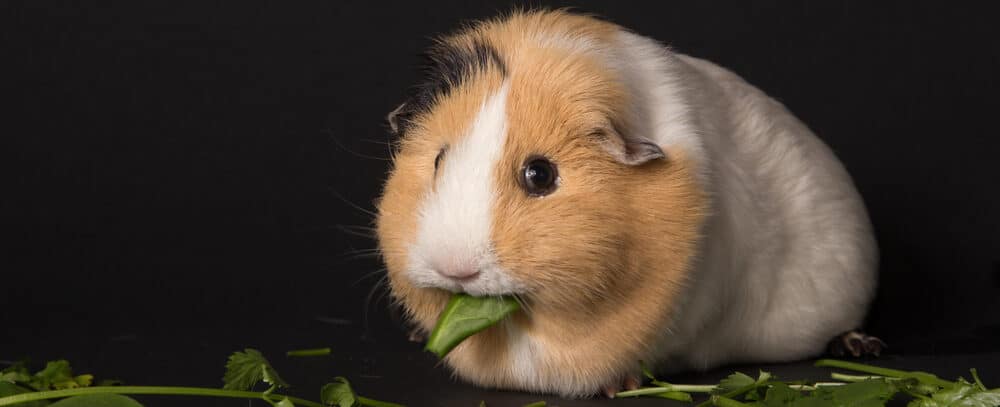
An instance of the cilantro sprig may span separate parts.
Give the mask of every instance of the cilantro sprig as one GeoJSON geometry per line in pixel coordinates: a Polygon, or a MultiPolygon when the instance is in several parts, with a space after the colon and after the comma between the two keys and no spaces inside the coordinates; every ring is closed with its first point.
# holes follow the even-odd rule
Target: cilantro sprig
{"type": "Polygon", "coordinates": [[[226,371],[223,378],[224,384],[223,389],[236,390],[248,390],[261,381],[271,385],[268,392],[281,388],[289,387],[286,381],[282,380],[266,358],[258,350],[248,348],[241,352],[236,352],[229,356],[226,366],[226,371]]]}
{"type": "MultiPolygon", "coordinates": [[[[854,374],[831,372],[831,382],[782,381],[768,372],[760,371],[756,378],[741,372],[733,373],[716,384],[675,384],[659,380],[644,366],[640,366],[650,386],[617,393],[616,397],[655,397],[690,402],[697,396],[705,400],[697,406],[744,407],[878,407],[897,397],[909,398],[908,407],[1000,407],[1000,389],[987,389],[975,369],[970,369],[972,381],[960,377],[954,381],[949,381],[927,372],[898,370],[847,361],[824,359],[816,362],[816,366],[849,371],[854,374]]],[[[25,363],[17,363],[0,371],[0,406],[16,405],[20,407],[142,407],[141,403],[125,395],[178,395],[262,400],[275,407],[403,407],[399,404],[366,398],[357,394],[345,377],[337,377],[320,389],[318,402],[276,393],[289,386],[260,352],[254,349],[246,349],[229,355],[221,388],[158,386],[124,386],[115,381],[102,381],[95,384],[93,376],[88,374],[75,375],[66,360],[51,361],[41,370],[31,373],[25,363]],[[263,391],[253,391],[262,384],[268,386],[263,391]]],[[[307,350],[306,354],[329,355],[329,349],[307,350]]],[[[530,405],[545,405],[541,402],[530,405]]]]}
{"type": "MultiPolygon", "coordinates": [[[[289,387],[265,357],[257,350],[248,348],[230,355],[226,364],[226,370],[223,376],[223,388],[184,387],[172,386],[148,386],[92,385],[93,375],[73,375],[68,362],[64,360],[49,362],[45,368],[31,375],[24,363],[15,364],[0,371],[0,406],[16,405],[20,407],[86,407],[98,405],[105,407],[143,407],[139,402],[124,395],[174,395],[253,399],[260,399],[275,407],[326,407],[330,406],[345,407],[404,407],[398,404],[371,399],[357,395],[344,377],[338,377],[321,389],[319,402],[276,393],[280,389],[289,387]],[[251,390],[262,383],[269,385],[267,389],[260,391],[251,390]]],[[[103,382],[99,384],[117,384],[114,382],[103,382]]]]}
{"type": "Polygon", "coordinates": [[[661,397],[684,401],[692,400],[691,393],[709,393],[709,398],[698,406],[739,407],[870,407],[885,406],[888,401],[900,395],[911,398],[907,407],[1000,407],[1000,389],[987,389],[979,378],[976,369],[970,370],[974,382],[959,377],[955,382],[945,380],[927,372],[898,370],[852,362],[828,359],[816,361],[816,366],[847,370],[867,375],[854,375],[835,372],[830,376],[837,382],[818,382],[811,384],[781,381],[768,372],[760,371],[756,379],[739,371],[720,381],[717,385],[678,385],[659,381],[643,366],[642,370],[653,386],[617,393],[615,397],[661,397]]]}

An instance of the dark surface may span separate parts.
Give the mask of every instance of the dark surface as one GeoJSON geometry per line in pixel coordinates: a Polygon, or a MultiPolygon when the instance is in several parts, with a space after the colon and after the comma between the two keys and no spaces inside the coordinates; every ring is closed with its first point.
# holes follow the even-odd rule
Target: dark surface
{"type": "MultiPolygon", "coordinates": [[[[31,1],[0,3],[0,101],[4,101],[0,126],[0,359],[68,357],[83,370],[137,384],[218,385],[227,353],[251,345],[277,356],[289,348],[333,346],[334,360],[276,360],[283,374],[306,396],[332,375],[348,374],[363,393],[388,399],[419,400],[434,397],[449,405],[474,405],[481,397],[514,405],[539,398],[511,393],[488,393],[449,381],[447,371],[410,343],[386,310],[380,261],[371,256],[370,213],[388,165],[384,119],[417,80],[418,52],[430,45],[429,36],[456,28],[462,20],[491,16],[509,8],[507,3],[363,4],[336,2],[254,5],[243,3],[104,3],[99,7],[31,1]],[[346,326],[317,322],[316,316],[352,321],[346,326]]],[[[838,2],[668,3],[653,6],[613,2],[556,3],[601,15],[690,54],[719,62],[783,102],[835,150],[853,176],[870,210],[882,256],[879,293],[865,329],[890,343],[888,363],[954,375],[976,365],[996,387],[1000,346],[1000,191],[999,148],[995,120],[1000,29],[989,9],[927,1],[898,3],[838,2]]],[[[823,372],[794,365],[788,375],[815,375],[823,372]]]]}
{"type": "MultiPolygon", "coordinates": [[[[249,347],[260,349],[292,387],[287,393],[315,401],[322,385],[341,375],[348,377],[356,391],[363,396],[415,406],[478,406],[483,399],[491,406],[518,406],[540,400],[559,406],[639,406],[688,405],[659,399],[614,399],[566,400],[551,396],[480,389],[453,379],[447,368],[438,364],[435,356],[421,350],[422,344],[406,342],[404,333],[384,337],[362,336],[359,332],[364,321],[342,320],[331,321],[326,315],[317,318],[291,317],[263,323],[219,321],[215,328],[195,328],[177,324],[167,327],[122,331],[112,337],[87,336],[84,343],[78,343],[73,331],[54,337],[36,338],[40,350],[33,354],[37,359],[71,357],[78,372],[90,372],[99,378],[117,378],[130,385],[164,385],[220,387],[226,358],[231,351],[249,347]],[[286,350],[332,346],[330,357],[285,357],[286,350]],[[74,349],[70,354],[52,349],[74,349]]],[[[892,353],[876,359],[862,359],[858,361],[899,369],[929,371],[951,381],[962,375],[971,380],[968,369],[976,367],[984,383],[991,388],[1000,387],[1000,354],[994,346],[993,351],[973,352],[966,342],[959,342],[960,346],[932,355],[901,355],[892,353]]],[[[713,384],[736,370],[755,376],[761,368],[787,380],[828,380],[832,369],[812,367],[812,360],[793,363],[727,366],[707,372],[659,376],[672,383],[713,384]]],[[[246,401],[157,396],[136,397],[148,406],[222,405],[247,406],[246,401]]],[[[256,406],[266,406],[264,402],[252,402],[256,406]]]]}

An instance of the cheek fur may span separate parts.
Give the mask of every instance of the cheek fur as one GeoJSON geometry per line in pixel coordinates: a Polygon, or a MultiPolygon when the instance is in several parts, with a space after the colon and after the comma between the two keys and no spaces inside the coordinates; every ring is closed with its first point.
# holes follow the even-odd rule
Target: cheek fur
{"type": "Polygon", "coordinates": [[[590,303],[590,299],[603,297],[602,291],[611,284],[625,267],[628,239],[623,212],[616,210],[603,199],[602,194],[580,193],[577,185],[569,184],[549,196],[540,198],[525,197],[521,191],[514,191],[497,205],[496,250],[500,262],[518,279],[524,281],[534,300],[551,306],[571,308],[590,303]]]}

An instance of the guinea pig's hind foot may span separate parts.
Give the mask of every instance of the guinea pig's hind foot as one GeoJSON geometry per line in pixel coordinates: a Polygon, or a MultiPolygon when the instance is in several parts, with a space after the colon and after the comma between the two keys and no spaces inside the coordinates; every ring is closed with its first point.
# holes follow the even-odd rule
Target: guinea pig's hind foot
{"type": "Polygon", "coordinates": [[[603,387],[603,393],[608,398],[613,398],[616,393],[623,391],[639,389],[641,382],[640,378],[634,374],[626,374],[622,380],[611,383],[603,387]]]}
{"type": "Polygon", "coordinates": [[[882,351],[888,347],[886,343],[877,337],[871,336],[857,330],[852,330],[839,335],[832,340],[828,346],[828,352],[831,356],[838,357],[843,357],[849,354],[855,357],[867,356],[872,355],[878,357],[882,351]]]}

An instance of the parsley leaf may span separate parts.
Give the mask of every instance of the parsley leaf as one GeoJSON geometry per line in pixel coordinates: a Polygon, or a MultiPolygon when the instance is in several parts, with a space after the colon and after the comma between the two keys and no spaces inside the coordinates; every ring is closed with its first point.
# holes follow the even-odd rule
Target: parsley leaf
{"type": "Polygon", "coordinates": [[[91,385],[94,376],[87,374],[74,376],[68,361],[64,360],[49,361],[45,368],[31,376],[27,376],[23,367],[19,367],[4,376],[9,377],[11,382],[23,384],[37,391],[68,389],[80,387],[87,387],[91,385]]]}
{"type": "Polygon", "coordinates": [[[333,382],[327,384],[321,389],[320,400],[324,405],[343,407],[354,407],[357,402],[357,397],[346,378],[342,377],[336,377],[333,382]]]}
{"type": "Polygon", "coordinates": [[[791,388],[787,385],[783,383],[775,383],[768,388],[763,399],[760,404],[769,407],[785,406],[793,404],[794,402],[803,398],[802,393],[791,388]]]}
{"type": "Polygon", "coordinates": [[[907,407],[993,407],[1000,406],[1000,389],[987,390],[983,387],[966,382],[964,379],[960,379],[952,389],[943,389],[932,394],[930,398],[918,398],[909,403],[907,407]]]}
{"type": "Polygon", "coordinates": [[[827,387],[817,390],[815,395],[822,396],[826,394],[839,406],[883,406],[898,390],[898,388],[885,379],[872,379],[831,388],[827,387]]]}
{"type": "Polygon", "coordinates": [[[718,394],[723,394],[738,390],[754,384],[755,380],[751,377],[741,372],[737,372],[730,375],[726,378],[720,381],[719,385],[713,393],[718,394]]]}
{"type": "Polygon", "coordinates": [[[454,294],[438,319],[437,323],[424,348],[442,358],[462,341],[470,336],[495,324],[520,308],[519,304],[513,297],[476,297],[465,294],[454,294]]]}
{"type": "Polygon", "coordinates": [[[15,383],[21,382],[22,383],[27,382],[31,380],[31,376],[27,369],[24,362],[17,362],[0,371],[0,381],[15,383]]]}
{"type": "Polygon", "coordinates": [[[287,383],[281,379],[278,374],[260,352],[254,349],[248,348],[243,352],[234,352],[229,358],[226,364],[226,371],[223,378],[224,384],[223,389],[230,390],[249,390],[262,381],[272,385],[272,387],[290,387],[287,383]]]}

